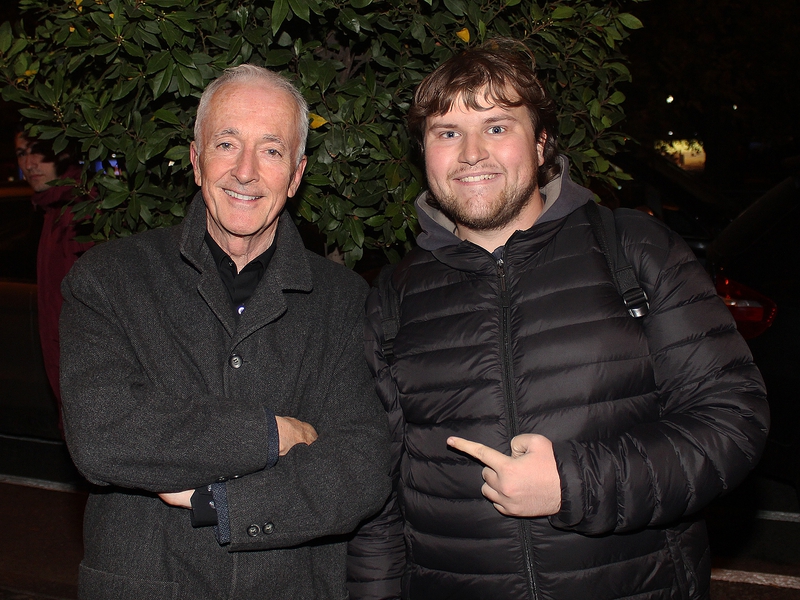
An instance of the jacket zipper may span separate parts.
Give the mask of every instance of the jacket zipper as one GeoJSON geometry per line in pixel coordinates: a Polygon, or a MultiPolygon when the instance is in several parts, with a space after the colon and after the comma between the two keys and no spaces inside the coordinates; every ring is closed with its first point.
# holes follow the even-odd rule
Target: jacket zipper
{"type": "MultiPolygon", "coordinates": [[[[504,386],[504,392],[509,415],[510,431],[512,438],[518,435],[518,418],[516,400],[514,390],[514,382],[511,356],[511,338],[509,322],[510,299],[507,287],[504,259],[497,259],[497,264],[500,287],[502,352],[504,386]]],[[[524,558],[526,569],[530,596],[534,599],[538,598],[536,577],[533,568],[532,543],[530,536],[529,524],[526,519],[520,519],[519,523],[521,528],[524,558]]]]}
{"type": "Polygon", "coordinates": [[[505,397],[509,415],[511,437],[518,435],[518,417],[515,397],[513,390],[513,371],[510,356],[510,339],[509,316],[510,302],[506,282],[506,275],[503,259],[498,259],[497,264],[501,295],[501,326],[503,369],[505,397]]]}

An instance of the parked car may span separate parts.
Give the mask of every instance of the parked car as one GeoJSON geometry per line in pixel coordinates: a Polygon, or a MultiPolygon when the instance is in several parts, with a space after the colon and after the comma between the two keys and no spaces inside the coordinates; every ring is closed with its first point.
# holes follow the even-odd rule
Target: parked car
{"type": "Polygon", "coordinates": [[[794,174],[759,198],[718,235],[708,249],[707,257],[718,286],[732,282],[732,287],[738,285],[753,299],[753,310],[745,306],[732,308],[743,313],[750,312],[740,330],[753,333],[747,340],[766,382],[771,411],[771,429],[767,448],[759,468],[763,474],[792,483],[800,496],[800,403],[797,398],[800,387],[800,267],[797,260],[797,241],[800,228],[800,169],[794,174]]]}

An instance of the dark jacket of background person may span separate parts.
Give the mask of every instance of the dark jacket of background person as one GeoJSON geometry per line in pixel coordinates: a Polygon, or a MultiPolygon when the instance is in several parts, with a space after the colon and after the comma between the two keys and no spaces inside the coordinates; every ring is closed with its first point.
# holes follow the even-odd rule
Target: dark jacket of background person
{"type": "Polygon", "coordinates": [[[768,412],[762,380],[731,317],[705,273],[681,239],[656,220],[634,211],[617,211],[617,225],[625,251],[650,299],[650,315],[636,320],[627,314],[584,212],[592,194],[561,176],[543,189],[546,211],[531,229],[510,236],[501,262],[477,245],[457,239],[423,197],[417,204],[423,231],[417,248],[398,266],[392,279],[401,299],[401,326],[394,344],[395,361],[390,367],[383,356],[380,297],[374,290],[368,301],[367,353],[393,432],[393,472],[397,491],[384,514],[362,530],[350,547],[353,598],[399,597],[401,573],[404,598],[595,600],[634,597],[643,600],[708,597],[711,562],[705,525],[697,513],[719,494],[737,485],[754,466],[766,440],[768,412]],[[562,488],[562,509],[552,517],[522,519],[503,516],[481,494],[481,464],[448,448],[445,441],[452,434],[475,440],[508,455],[510,439],[520,433],[540,433],[552,440],[562,488]]]}
{"type": "Polygon", "coordinates": [[[206,207],[198,194],[181,226],[153,231],[93,248],[77,263],[64,283],[65,302],[61,324],[65,434],[74,462],[90,482],[103,486],[89,497],[84,528],[86,551],[80,574],[80,598],[134,597],[143,599],[292,598],[343,598],[346,545],[343,536],[382,506],[388,494],[386,421],[363,357],[363,305],[367,285],[355,274],[305,250],[288,213],[280,216],[275,254],[239,322],[204,239],[206,207]],[[191,528],[188,510],[168,506],[151,492],[190,489],[225,478],[232,542],[220,547],[212,527],[191,528]],[[268,459],[266,410],[313,423],[320,437],[310,446],[298,444],[271,469],[264,469],[268,459]]]}
{"type": "MultiPolygon", "coordinates": [[[[61,397],[59,382],[59,337],[58,333],[59,319],[62,303],[61,282],[80,255],[92,246],[91,242],[75,242],[77,233],[72,211],[67,205],[76,200],[74,186],[56,186],[33,194],[31,200],[34,206],[44,211],[44,220],[37,253],[37,285],[38,323],[45,369],[50,384],[60,407],[61,397]]],[[[80,179],[80,166],[70,166],[61,178],[80,179]]]]}

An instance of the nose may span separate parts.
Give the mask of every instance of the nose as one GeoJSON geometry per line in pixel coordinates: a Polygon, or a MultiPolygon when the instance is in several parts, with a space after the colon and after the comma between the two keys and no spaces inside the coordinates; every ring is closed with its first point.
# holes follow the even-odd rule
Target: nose
{"type": "Polygon", "coordinates": [[[243,149],[236,158],[236,162],[232,171],[232,176],[241,184],[247,184],[256,181],[258,177],[257,153],[255,150],[243,149]]]}
{"type": "Polygon", "coordinates": [[[488,152],[481,136],[474,134],[464,134],[461,149],[460,161],[469,165],[473,166],[488,157],[488,152]]]}

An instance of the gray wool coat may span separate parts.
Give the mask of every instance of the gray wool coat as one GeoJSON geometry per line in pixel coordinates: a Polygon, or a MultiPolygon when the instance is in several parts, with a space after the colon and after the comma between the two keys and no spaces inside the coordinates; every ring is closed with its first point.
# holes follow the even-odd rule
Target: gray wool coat
{"type": "Polygon", "coordinates": [[[75,464],[95,488],[88,501],[84,526],[85,556],[81,565],[79,597],[89,599],[346,598],[345,579],[346,536],[365,518],[380,509],[389,491],[386,417],[376,397],[363,354],[363,302],[368,288],[357,274],[306,251],[288,214],[280,216],[275,254],[238,324],[204,238],[206,209],[198,193],[181,225],[103,244],[84,255],[65,280],[61,332],[65,435],[75,464]],[[185,490],[225,480],[231,528],[231,544],[220,546],[211,527],[192,529],[188,510],[167,506],[156,493],[185,490]],[[312,424],[320,436],[311,446],[297,446],[267,470],[269,426],[265,408],[277,415],[295,417],[312,424]]]}

